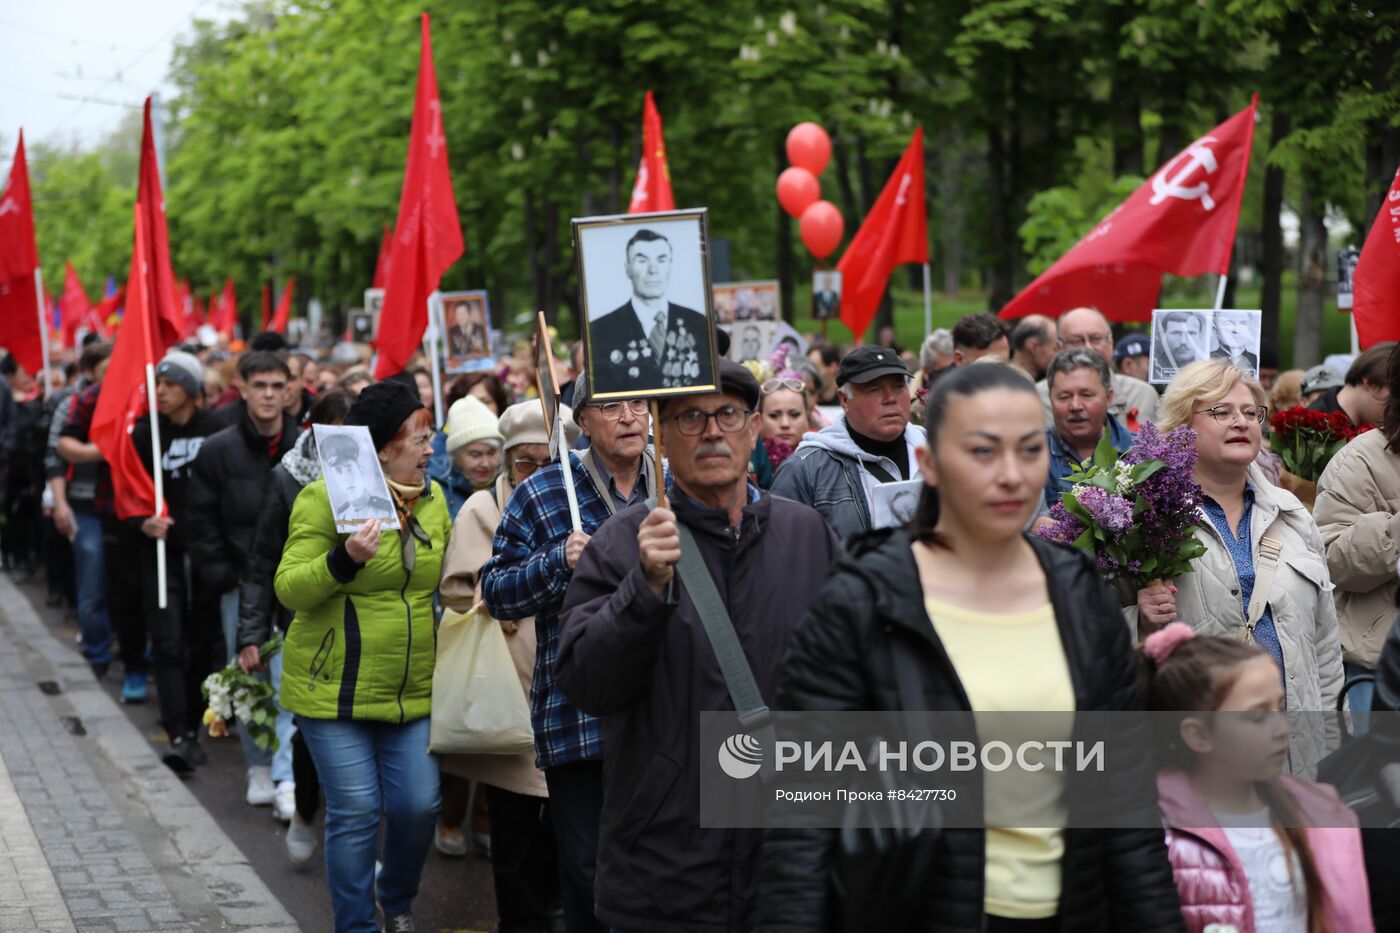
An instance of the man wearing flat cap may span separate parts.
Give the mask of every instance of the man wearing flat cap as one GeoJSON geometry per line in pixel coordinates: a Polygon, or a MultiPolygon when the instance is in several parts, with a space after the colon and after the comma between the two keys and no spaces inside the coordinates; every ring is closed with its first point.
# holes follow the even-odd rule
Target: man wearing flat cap
{"type": "MultiPolygon", "coordinates": [[[[700,828],[700,711],[735,709],[738,704],[706,629],[727,625],[764,707],[773,697],[777,671],[790,635],[812,605],[839,544],[814,509],[763,493],[748,481],[748,463],[759,432],[759,386],[749,370],[724,358],[718,365],[720,392],[672,397],[661,403],[658,431],[672,472],[666,509],[644,502],[623,509],[597,531],[577,565],[565,598],[555,678],[574,704],[601,719],[606,759],[596,872],[596,916],[615,930],[746,929],[752,926],[752,886],[761,831],[700,828]],[[723,608],[696,608],[706,602],[692,574],[697,569],[712,582],[723,608]],[[678,567],[683,550],[700,557],[696,565],[678,567]]],[[[760,717],[743,719],[759,730],[767,711],[746,703],[760,717]]]]}
{"type": "Polygon", "coordinates": [[[910,424],[909,373],[893,350],[878,346],[856,347],[841,360],[836,377],[842,414],[835,423],[815,433],[808,433],[792,455],[777,471],[771,493],[816,507],[840,539],[872,528],[872,500],[879,485],[918,481],[914,450],[926,443],[924,428],[910,424]]]}

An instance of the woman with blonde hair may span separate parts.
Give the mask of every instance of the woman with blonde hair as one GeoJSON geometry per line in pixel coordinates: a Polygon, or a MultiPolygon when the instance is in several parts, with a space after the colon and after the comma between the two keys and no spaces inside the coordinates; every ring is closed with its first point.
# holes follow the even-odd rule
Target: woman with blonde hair
{"type": "MultiPolygon", "coordinates": [[[[1268,411],[1263,386],[1226,361],[1204,360],[1181,369],[1163,394],[1157,425],[1164,433],[1185,424],[1196,432],[1196,479],[1204,493],[1196,536],[1207,548],[1186,576],[1142,588],[1127,613],[1142,638],[1178,619],[1204,635],[1221,635],[1259,643],[1280,666],[1288,711],[1330,711],[1342,684],[1342,666],[1336,614],[1322,540],[1316,523],[1294,495],[1269,483],[1256,464],[1268,411]]],[[[1314,765],[1322,753],[1321,736],[1295,737],[1293,771],[1314,765]]]]}

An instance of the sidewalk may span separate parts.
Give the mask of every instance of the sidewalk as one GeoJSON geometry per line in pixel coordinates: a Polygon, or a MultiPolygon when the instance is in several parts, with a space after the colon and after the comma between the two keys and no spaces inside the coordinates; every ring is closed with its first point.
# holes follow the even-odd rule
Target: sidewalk
{"type": "Polygon", "coordinates": [[[294,933],[298,926],[238,849],[186,787],[163,765],[149,743],[96,682],[79,656],[52,636],[23,595],[0,574],[0,932],[19,933],[26,931],[245,931],[249,933],[294,933]]]}

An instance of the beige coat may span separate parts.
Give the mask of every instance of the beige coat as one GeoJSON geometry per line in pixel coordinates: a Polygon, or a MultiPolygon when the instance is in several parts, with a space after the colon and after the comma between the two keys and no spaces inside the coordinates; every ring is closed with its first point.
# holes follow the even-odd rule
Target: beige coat
{"type": "MultiPolygon", "coordinates": [[[[461,508],[454,522],[453,531],[444,559],[440,593],[444,606],[455,611],[466,612],[481,599],[479,572],[491,555],[493,538],[502,513],[502,506],[508,499],[512,490],[508,478],[502,474],[494,488],[475,492],[461,508]]],[[[534,750],[517,755],[440,755],[440,766],[444,771],[463,778],[472,779],[516,793],[539,797],[548,797],[544,776],[534,765],[534,750]]],[[[535,664],[536,638],[533,617],[501,623],[522,689],[528,698],[535,664]]]]}
{"type": "Polygon", "coordinates": [[[1333,578],[1345,660],[1373,670],[1396,612],[1398,539],[1400,531],[1400,455],[1386,450],[1386,436],[1378,429],[1354,439],[1331,460],[1319,480],[1314,515],[1324,539],[1328,564],[1333,578]]]}
{"type": "MultiPolygon", "coordinates": [[[[1287,710],[1301,712],[1332,711],[1344,679],[1336,613],[1322,538],[1314,521],[1294,495],[1268,483],[1257,465],[1250,465],[1247,478],[1256,495],[1251,515],[1251,547],[1257,561],[1260,540],[1278,515],[1282,517],[1273,530],[1283,548],[1268,599],[1283,653],[1286,676],[1285,690],[1287,710]]],[[[1198,634],[1243,638],[1246,621],[1235,567],[1224,540],[1203,510],[1196,536],[1208,549],[1193,565],[1193,572],[1174,579],[1178,619],[1189,623],[1198,634]]],[[[1295,773],[1310,771],[1325,753],[1323,737],[1314,730],[1298,730],[1294,734],[1292,768],[1295,773]]],[[[1137,606],[1124,610],[1137,632],[1137,606]]]]}

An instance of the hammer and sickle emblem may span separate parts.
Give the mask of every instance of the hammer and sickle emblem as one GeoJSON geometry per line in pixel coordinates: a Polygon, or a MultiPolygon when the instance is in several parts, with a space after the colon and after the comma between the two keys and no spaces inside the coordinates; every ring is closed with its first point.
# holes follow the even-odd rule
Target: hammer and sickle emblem
{"type": "Polygon", "coordinates": [[[445,144],[445,138],[442,131],[441,108],[439,99],[432,99],[428,105],[432,115],[431,123],[426,138],[426,142],[430,150],[430,157],[436,160],[440,148],[445,144]]]}
{"type": "Polygon", "coordinates": [[[896,206],[904,205],[908,199],[908,193],[912,183],[912,175],[906,172],[902,177],[897,193],[895,202],[896,206]]]}
{"type": "Polygon", "coordinates": [[[1188,187],[1185,183],[1199,167],[1204,169],[1206,174],[1214,173],[1219,167],[1214,153],[1205,143],[1216,142],[1215,137],[1207,136],[1195,142],[1183,153],[1172,159],[1152,179],[1153,196],[1150,200],[1151,205],[1160,205],[1168,196],[1184,200],[1200,200],[1207,211],[1212,210],[1216,203],[1209,193],[1210,185],[1206,180],[1188,187]],[[1176,168],[1182,159],[1188,160],[1177,171],[1176,168]]]}
{"type": "Polygon", "coordinates": [[[4,201],[0,201],[0,217],[8,213],[19,213],[20,211],[16,200],[12,197],[7,197],[4,201]]]}

